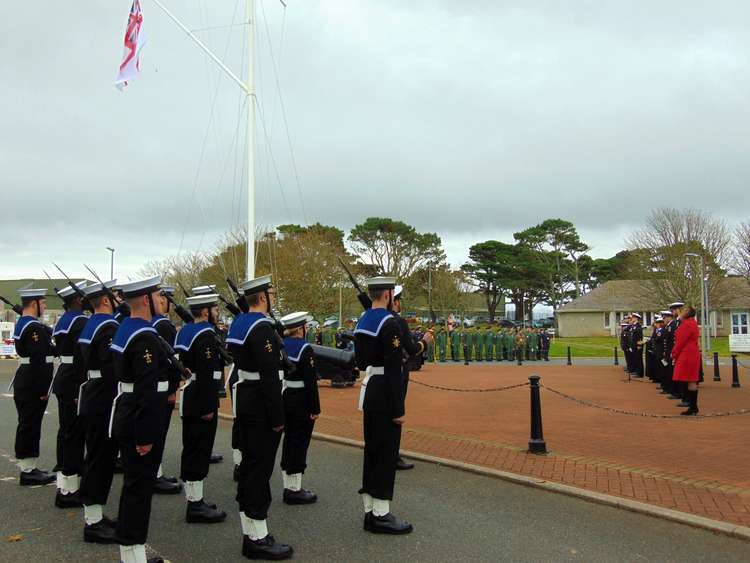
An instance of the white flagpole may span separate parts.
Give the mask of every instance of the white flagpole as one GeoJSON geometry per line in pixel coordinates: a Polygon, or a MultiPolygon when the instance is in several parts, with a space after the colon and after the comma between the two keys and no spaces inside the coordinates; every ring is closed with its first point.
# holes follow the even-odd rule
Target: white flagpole
{"type": "Polygon", "coordinates": [[[246,141],[247,175],[247,270],[247,279],[254,279],[255,271],[255,146],[255,92],[254,77],[255,35],[254,31],[255,25],[254,0],[246,0],[246,16],[247,20],[249,53],[248,60],[248,73],[246,89],[247,120],[246,141]]]}

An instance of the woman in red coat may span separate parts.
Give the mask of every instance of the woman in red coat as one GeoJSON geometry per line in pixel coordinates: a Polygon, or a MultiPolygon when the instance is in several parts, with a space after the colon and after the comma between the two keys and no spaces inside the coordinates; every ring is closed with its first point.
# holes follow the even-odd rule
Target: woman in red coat
{"type": "Polygon", "coordinates": [[[696,321],[696,312],[693,307],[689,306],[683,309],[679,326],[675,334],[675,343],[671,353],[674,364],[673,377],[674,381],[688,382],[688,394],[689,408],[680,414],[687,416],[695,415],[699,412],[697,404],[699,374],[701,365],[701,353],[699,345],[699,328],[696,321]]]}

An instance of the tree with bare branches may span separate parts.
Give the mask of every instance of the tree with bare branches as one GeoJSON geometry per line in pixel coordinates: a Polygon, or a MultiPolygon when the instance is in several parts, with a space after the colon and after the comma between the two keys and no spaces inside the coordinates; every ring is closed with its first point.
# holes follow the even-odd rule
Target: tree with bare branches
{"type": "Polygon", "coordinates": [[[736,273],[745,277],[750,285],[750,221],[742,222],[735,230],[734,235],[734,248],[732,264],[733,269],[736,273]]]}

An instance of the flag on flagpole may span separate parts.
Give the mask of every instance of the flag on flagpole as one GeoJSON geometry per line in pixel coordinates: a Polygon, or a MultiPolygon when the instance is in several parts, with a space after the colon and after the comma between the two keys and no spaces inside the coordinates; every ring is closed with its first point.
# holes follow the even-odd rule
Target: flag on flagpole
{"type": "Polygon", "coordinates": [[[121,92],[129,82],[140,74],[140,52],[145,42],[145,38],[142,32],[143,21],[143,17],[139,0],[134,0],[130,12],[124,39],[124,50],[123,59],[119,67],[118,75],[116,79],[115,85],[121,92]]]}

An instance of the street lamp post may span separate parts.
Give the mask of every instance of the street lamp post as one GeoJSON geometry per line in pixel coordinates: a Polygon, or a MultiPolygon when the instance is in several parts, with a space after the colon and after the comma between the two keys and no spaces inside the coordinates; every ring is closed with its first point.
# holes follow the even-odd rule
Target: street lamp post
{"type": "Polygon", "coordinates": [[[110,253],[110,280],[114,279],[114,255],[115,249],[111,247],[106,247],[106,248],[110,253]]]}
{"type": "Polygon", "coordinates": [[[709,315],[707,310],[708,306],[708,295],[705,274],[705,261],[702,255],[695,253],[685,253],[685,257],[696,257],[700,259],[701,269],[700,275],[701,277],[701,317],[702,321],[701,340],[702,349],[705,353],[710,349],[709,324],[709,315]]]}

